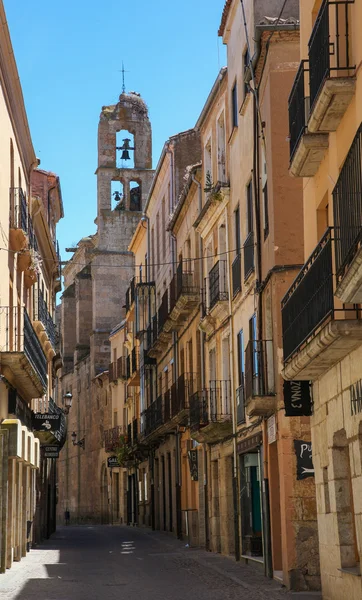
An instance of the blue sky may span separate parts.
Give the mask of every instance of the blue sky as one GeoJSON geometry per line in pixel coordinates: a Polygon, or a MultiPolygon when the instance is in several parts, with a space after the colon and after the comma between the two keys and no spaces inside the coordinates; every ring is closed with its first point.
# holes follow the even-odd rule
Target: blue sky
{"type": "Polygon", "coordinates": [[[168,137],[194,125],[220,68],[225,65],[225,49],[217,33],[225,0],[185,0],[178,2],[167,0],[138,0],[97,2],[93,0],[38,0],[35,4],[26,0],[4,0],[10,32],[23,90],[35,152],[41,160],[41,167],[56,172],[60,177],[66,217],[58,225],[58,236],[64,260],[71,258],[62,251],[84,236],[95,231],[96,199],[97,129],[101,106],[116,103],[122,87],[122,59],[126,70],[126,89],[140,92],[148,105],[153,132],[153,165],[156,166],[163,144],[168,137]]]}

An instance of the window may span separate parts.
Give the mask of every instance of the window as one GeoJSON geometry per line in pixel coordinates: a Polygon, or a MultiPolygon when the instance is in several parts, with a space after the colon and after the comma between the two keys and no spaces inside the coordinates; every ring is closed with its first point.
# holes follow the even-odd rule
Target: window
{"type": "Polygon", "coordinates": [[[265,183],[263,190],[263,198],[264,218],[264,239],[266,239],[269,233],[269,225],[268,204],[268,190],[267,183],[265,183]]]}
{"type": "Polygon", "coordinates": [[[232,89],[232,127],[237,127],[238,125],[238,115],[237,94],[237,84],[236,81],[232,89]]]}
{"type": "Polygon", "coordinates": [[[159,213],[157,213],[156,218],[156,251],[157,255],[156,259],[157,265],[157,271],[158,273],[160,262],[160,232],[159,221],[160,221],[159,217],[159,213]]]}
{"type": "Polygon", "coordinates": [[[244,345],[244,333],[241,329],[237,335],[237,341],[238,363],[238,374],[239,386],[242,385],[244,376],[245,368],[244,345]]]}
{"type": "Polygon", "coordinates": [[[162,230],[162,247],[163,255],[165,258],[166,254],[166,232],[165,213],[165,198],[162,199],[161,217],[162,223],[161,222],[162,230]]]}
{"type": "Polygon", "coordinates": [[[249,74],[249,67],[250,59],[248,49],[246,49],[243,55],[243,75],[244,79],[243,88],[243,98],[244,100],[249,91],[249,87],[248,83],[245,82],[249,79],[250,79],[249,74]]]}
{"type": "Polygon", "coordinates": [[[249,235],[253,230],[253,196],[252,185],[252,181],[251,179],[247,187],[247,216],[246,214],[247,220],[247,235],[249,235]]]}
{"type": "Polygon", "coordinates": [[[234,213],[235,231],[235,249],[237,254],[240,254],[241,243],[240,226],[240,210],[238,206],[234,213]]]}

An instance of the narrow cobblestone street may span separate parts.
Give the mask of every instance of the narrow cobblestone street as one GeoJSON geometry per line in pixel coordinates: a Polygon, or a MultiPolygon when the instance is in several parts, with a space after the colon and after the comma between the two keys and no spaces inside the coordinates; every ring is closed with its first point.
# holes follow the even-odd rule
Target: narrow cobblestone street
{"type": "Polygon", "coordinates": [[[129,600],[194,600],[233,600],[246,598],[250,600],[285,600],[293,598],[300,600],[314,600],[321,597],[315,594],[297,594],[289,593],[275,582],[265,578],[258,567],[237,564],[231,559],[196,549],[189,549],[181,542],[165,534],[132,528],[103,526],[89,527],[61,527],[53,537],[38,548],[33,550],[20,562],[14,564],[12,569],[0,577],[0,600],[109,600],[125,598],[129,600]]]}

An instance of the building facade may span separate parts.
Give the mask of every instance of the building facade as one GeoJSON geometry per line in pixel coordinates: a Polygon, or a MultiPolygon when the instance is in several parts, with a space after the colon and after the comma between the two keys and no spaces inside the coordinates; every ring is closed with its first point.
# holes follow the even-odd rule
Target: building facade
{"type": "MultiPolygon", "coordinates": [[[[280,301],[299,269],[303,259],[302,192],[300,181],[291,179],[288,174],[288,125],[287,100],[299,59],[299,8],[297,2],[289,2],[282,19],[277,20],[283,3],[226,1],[219,32],[227,46],[229,118],[226,123],[230,194],[225,207],[227,237],[226,248],[218,243],[219,251],[227,250],[229,286],[223,299],[225,320],[229,318],[228,331],[231,347],[229,361],[227,357],[228,342],[217,351],[232,381],[234,412],[234,448],[229,460],[229,478],[233,470],[235,493],[234,509],[239,517],[239,528],[234,528],[236,553],[244,560],[258,562],[263,566],[265,574],[280,580],[289,588],[297,590],[318,589],[320,585],[314,479],[299,478],[295,445],[299,439],[311,444],[309,417],[285,417],[280,357],[282,341],[280,301]]],[[[208,331],[211,340],[220,327],[217,321],[208,331]]],[[[209,255],[215,254],[211,243],[209,255]]]]}
{"type": "Polygon", "coordinates": [[[301,36],[301,60],[289,100],[290,144],[290,172],[296,178],[303,178],[305,264],[282,300],[284,367],[283,375],[287,380],[311,382],[313,388],[312,451],[316,485],[320,557],[323,596],[332,599],[361,597],[360,557],[362,540],[360,495],[361,475],[361,363],[360,277],[361,185],[362,178],[361,163],[361,64],[362,48],[359,27],[362,16],[362,2],[300,2],[301,36]]]}
{"type": "MultiPolygon", "coordinates": [[[[54,530],[55,499],[54,460],[46,458],[43,446],[44,438],[38,426],[43,419],[42,413],[51,414],[51,418],[64,428],[65,420],[53,401],[56,348],[56,336],[54,320],[55,294],[60,288],[60,268],[56,237],[56,224],[63,215],[59,178],[52,173],[36,170],[39,163],[34,154],[22,93],[3,6],[0,2],[1,23],[0,32],[1,59],[0,64],[1,92],[0,97],[0,116],[3,132],[0,152],[2,201],[0,214],[2,245],[0,261],[1,273],[0,294],[1,298],[0,317],[1,344],[0,409],[0,572],[25,556],[31,545],[54,530]],[[42,513],[46,496],[48,508],[42,513]]],[[[51,433],[48,438],[59,446],[63,442],[59,427],[58,440],[51,433]]]]}

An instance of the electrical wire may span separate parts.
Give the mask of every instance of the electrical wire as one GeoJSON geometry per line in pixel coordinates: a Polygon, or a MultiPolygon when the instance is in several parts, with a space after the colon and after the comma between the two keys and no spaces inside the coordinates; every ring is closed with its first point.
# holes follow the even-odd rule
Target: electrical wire
{"type": "MultiPolygon", "coordinates": [[[[251,247],[255,247],[257,245],[255,243],[245,244],[239,248],[211,254],[208,254],[201,257],[194,257],[183,259],[183,262],[188,263],[195,261],[195,262],[209,258],[213,258],[235,253],[239,254],[241,251],[251,247]]],[[[92,264],[92,267],[99,267],[120,269],[129,268],[134,269],[144,267],[144,264],[134,265],[135,264],[118,266],[116,265],[100,264],[94,265],[92,262],[84,263],[74,261],[71,259],[68,261],[61,261],[60,264],[64,266],[69,265],[77,265],[85,267],[92,264]]],[[[168,261],[170,262],[156,263],[150,263],[149,267],[156,267],[167,266],[175,264],[175,261],[168,261]]],[[[52,258],[43,258],[42,256],[42,261],[54,262],[54,264],[58,264],[58,262],[52,258]]],[[[0,247],[0,251],[10,252],[16,254],[17,252],[10,249],[0,247]]]]}

